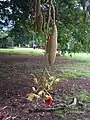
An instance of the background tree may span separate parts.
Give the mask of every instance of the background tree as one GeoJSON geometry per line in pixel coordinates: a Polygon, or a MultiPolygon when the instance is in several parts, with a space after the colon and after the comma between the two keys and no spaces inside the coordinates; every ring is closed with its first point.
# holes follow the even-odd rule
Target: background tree
{"type": "MultiPolygon", "coordinates": [[[[74,43],[76,47],[72,46],[72,50],[77,48],[81,48],[74,51],[79,51],[88,49],[88,45],[86,49],[84,46],[86,42],[86,41],[85,37],[88,36],[87,38],[88,44],[89,42],[89,34],[90,34],[87,29],[87,21],[85,24],[85,19],[86,21],[88,17],[87,12],[90,13],[89,9],[90,3],[90,1],[88,0],[80,0],[82,1],[76,0],[68,0],[70,1],[64,0],[54,0],[54,4],[56,12],[56,16],[58,32],[58,42],[61,50],[66,50],[68,45],[67,44],[71,42],[72,43],[74,43]],[[77,46],[76,44],[77,42],[77,46]]],[[[16,39],[14,39],[15,41],[19,40],[23,43],[22,41],[26,40],[22,38],[20,34],[22,33],[26,35],[30,35],[32,30],[33,31],[34,31],[38,37],[38,38],[42,38],[39,36],[43,36],[43,34],[38,35],[38,34],[35,30],[35,24],[36,26],[35,19],[35,0],[25,0],[27,1],[21,0],[3,0],[5,1],[0,1],[0,27],[2,30],[5,25],[8,29],[10,27],[13,29],[11,30],[14,36],[18,36],[18,38],[14,37],[16,39]],[[19,38],[20,36],[20,40],[19,38]]],[[[46,21],[48,12],[47,11],[49,8],[49,4],[48,0],[41,0],[40,7],[43,16],[46,16],[46,21]]],[[[43,39],[44,41],[44,36],[43,39]]],[[[45,20],[44,18],[43,20],[45,20]]]]}

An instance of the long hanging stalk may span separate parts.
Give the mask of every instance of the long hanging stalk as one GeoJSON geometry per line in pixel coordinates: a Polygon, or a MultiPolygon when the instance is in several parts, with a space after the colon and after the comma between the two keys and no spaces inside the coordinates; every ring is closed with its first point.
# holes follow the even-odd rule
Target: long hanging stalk
{"type": "Polygon", "coordinates": [[[39,15],[41,10],[40,9],[40,0],[36,0],[35,7],[36,18],[38,15],[39,15]]]}
{"type": "Polygon", "coordinates": [[[55,8],[53,4],[52,5],[53,16],[53,20],[54,26],[56,24],[55,19],[55,8]]]}
{"type": "Polygon", "coordinates": [[[49,31],[49,29],[48,31],[49,27],[49,26],[51,18],[51,4],[49,4],[48,16],[47,25],[47,35],[49,31]]]}

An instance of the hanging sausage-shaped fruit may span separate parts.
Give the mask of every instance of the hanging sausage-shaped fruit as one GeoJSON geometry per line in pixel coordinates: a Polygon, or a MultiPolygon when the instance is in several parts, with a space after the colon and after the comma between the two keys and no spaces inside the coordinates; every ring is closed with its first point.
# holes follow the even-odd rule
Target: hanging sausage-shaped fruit
{"type": "Polygon", "coordinates": [[[49,37],[48,42],[47,46],[48,44],[48,57],[49,65],[52,66],[54,64],[56,56],[57,46],[57,28],[55,24],[54,24],[52,29],[52,33],[49,37]]]}
{"type": "MultiPolygon", "coordinates": [[[[51,22],[52,22],[52,26],[51,27],[52,27],[52,32],[48,35],[48,39],[47,39],[46,52],[48,54],[48,61],[49,61],[49,65],[52,66],[54,64],[55,61],[55,58],[56,58],[56,51],[57,51],[57,27],[55,22],[55,9],[53,4],[53,1],[51,0],[49,1],[49,6],[51,6],[52,9],[51,9],[51,11],[48,12],[51,12],[51,14],[48,14],[51,15],[51,16],[48,17],[49,19],[52,18],[51,22]]],[[[50,22],[50,21],[49,21],[50,22]]],[[[49,24],[50,24],[50,23],[49,24]]]]}
{"type": "Polygon", "coordinates": [[[37,30],[41,30],[42,28],[43,21],[43,17],[41,11],[41,6],[40,8],[41,1],[40,0],[36,0],[35,11],[35,23],[36,27],[35,25],[36,29],[37,30]]]}

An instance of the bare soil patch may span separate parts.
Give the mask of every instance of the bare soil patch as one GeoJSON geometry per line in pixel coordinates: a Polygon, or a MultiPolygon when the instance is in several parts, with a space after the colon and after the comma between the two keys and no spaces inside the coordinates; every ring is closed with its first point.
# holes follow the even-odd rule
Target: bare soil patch
{"type": "MultiPolygon", "coordinates": [[[[66,114],[64,114],[58,115],[51,111],[45,111],[41,109],[43,109],[47,110],[49,108],[56,108],[62,106],[65,102],[65,100],[63,98],[65,95],[72,94],[73,89],[74,87],[74,92],[85,90],[89,92],[90,92],[90,77],[86,78],[80,78],[70,79],[66,79],[60,82],[53,91],[51,91],[52,94],[54,98],[52,105],[50,106],[45,105],[43,101],[38,100],[34,101],[31,102],[26,99],[26,95],[30,90],[33,85],[33,80],[30,74],[35,71],[42,71],[44,64],[44,57],[43,55],[39,56],[27,55],[13,55],[1,54],[0,57],[0,120],[86,120],[90,120],[90,103],[88,103],[88,107],[89,108],[78,111],[73,111],[66,114]],[[30,112],[37,109],[39,109],[39,111],[37,112],[30,112]]],[[[67,59],[63,57],[57,57],[54,68],[57,64],[72,63],[77,62],[81,62],[76,60],[67,59]]]]}

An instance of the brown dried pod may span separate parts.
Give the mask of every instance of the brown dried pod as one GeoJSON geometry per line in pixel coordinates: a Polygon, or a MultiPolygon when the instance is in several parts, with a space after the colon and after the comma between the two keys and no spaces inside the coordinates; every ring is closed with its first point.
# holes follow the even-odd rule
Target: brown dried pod
{"type": "Polygon", "coordinates": [[[41,13],[37,16],[36,21],[37,30],[41,30],[42,29],[43,21],[43,17],[41,13]]]}
{"type": "Polygon", "coordinates": [[[42,28],[43,20],[43,16],[42,15],[40,6],[41,0],[36,0],[35,11],[35,21],[37,29],[38,30],[40,30],[42,28]]]}
{"type": "Polygon", "coordinates": [[[57,29],[56,24],[53,25],[52,34],[51,33],[50,37],[48,41],[48,47],[49,45],[48,53],[48,57],[49,65],[52,66],[55,61],[57,48],[57,29]]]}

